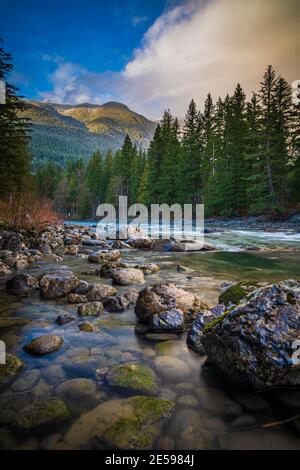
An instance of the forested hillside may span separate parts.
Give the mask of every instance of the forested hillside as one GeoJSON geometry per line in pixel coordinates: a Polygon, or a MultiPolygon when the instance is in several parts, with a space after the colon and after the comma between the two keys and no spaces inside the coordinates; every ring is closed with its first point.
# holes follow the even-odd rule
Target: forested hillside
{"type": "Polygon", "coordinates": [[[119,103],[111,102],[101,105],[84,104],[75,106],[63,105],[33,101],[26,101],[25,106],[19,113],[21,117],[29,119],[32,125],[30,146],[33,154],[33,163],[52,161],[65,165],[68,159],[79,158],[88,159],[92,153],[98,150],[105,153],[111,148],[114,152],[121,147],[127,133],[138,147],[145,148],[149,145],[156,125],[144,117],[131,111],[127,106],[119,103]]]}

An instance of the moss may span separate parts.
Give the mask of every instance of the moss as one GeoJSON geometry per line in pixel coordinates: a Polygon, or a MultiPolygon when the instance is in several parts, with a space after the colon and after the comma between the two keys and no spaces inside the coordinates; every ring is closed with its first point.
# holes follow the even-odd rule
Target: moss
{"type": "Polygon", "coordinates": [[[155,438],[158,437],[162,420],[168,417],[175,406],[174,403],[168,400],[163,400],[151,397],[135,396],[128,400],[127,404],[132,408],[132,412],[126,414],[128,416],[122,416],[113,424],[106,429],[105,434],[105,439],[109,441],[112,446],[123,449],[147,449],[153,446],[155,438]]]}
{"type": "Polygon", "coordinates": [[[42,426],[47,426],[54,423],[59,422],[59,423],[69,418],[69,413],[68,409],[66,405],[62,400],[55,398],[50,398],[52,399],[38,401],[24,408],[18,415],[15,420],[14,424],[16,428],[24,430],[29,430],[38,428],[42,426]]]}
{"type": "Polygon", "coordinates": [[[253,292],[255,289],[259,287],[258,284],[254,283],[246,282],[241,282],[229,288],[220,295],[219,299],[219,303],[228,306],[232,304],[237,305],[238,303],[249,295],[249,293],[253,292]]]}
{"type": "Polygon", "coordinates": [[[145,365],[141,364],[125,364],[123,365],[118,365],[111,368],[108,375],[108,379],[109,385],[119,387],[128,391],[148,393],[157,393],[157,385],[155,381],[155,375],[151,368],[145,365]]]}
{"type": "Polygon", "coordinates": [[[204,329],[203,330],[203,334],[204,334],[212,329],[217,325],[222,323],[224,319],[230,312],[233,308],[226,310],[223,314],[215,319],[211,322],[205,325],[204,329]]]}

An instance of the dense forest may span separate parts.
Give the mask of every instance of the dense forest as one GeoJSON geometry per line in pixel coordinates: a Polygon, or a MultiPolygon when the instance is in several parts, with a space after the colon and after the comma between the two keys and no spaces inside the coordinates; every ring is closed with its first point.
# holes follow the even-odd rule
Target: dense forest
{"type": "Polygon", "coordinates": [[[240,83],[236,86],[233,95],[220,98],[214,103],[210,93],[205,101],[203,111],[198,110],[194,100],[190,102],[182,128],[169,111],[165,111],[162,119],[156,130],[147,152],[138,151],[127,135],[122,149],[113,154],[109,151],[104,157],[97,151],[85,166],[82,159],[69,161],[65,169],[52,162],[37,169],[36,178],[40,194],[52,199],[59,210],[72,216],[87,217],[94,215],[96,206],[101,202],[116,203],[119,195],[128,195],[129,203],[140,202],[147,204],[156,203],[205,203],[206,215],[233,216],[267,213],[280,215],[299,209],[300,197],[300,107],[293,104],[291,86],[281,77],[276,75],[272,66],[267,66],[258,90],[248,102],[240,83]]]}
{"type": "Polygon", "coordinates": [[[206,215],[231,217],[252,214],[284,214],[299,210],[300,198],[300,107],[293,104],[291,87],[282,76],[277,76],[271,65],[267,67],[257,91],[248,102],[241,85],[237,85],[232,96],[227,96],[214,102],[209,94],[200,112],[193,99],[190,103],[182,127],[169,110],[165,112],[147,151],[137,148],[127,134],[122,148],[114,153],[109,150],[104,156],[97,150],[87,162],[84,158],[71,159],[63,166],[54,161],[42,164],[33,171],[28,143],[30,138],[30,123],[19,114],[25,104],[18,95],[15,87],[7,83],[7,78],[12,69],[12,58],[0,46],[0,79],[6,82],[7,95],[5,104],[0,105],[0,189],[2,198],[12,194],[23,194],[28,191],[35,192],[37,198],[50,199],[61,214],[73,217],[87,218],[95,215],[96,206],[104,202],[118,203],[118,195],[128,195],[129,204],[137,202],[148,204],[157,203],[205,203],[206,215]]]}

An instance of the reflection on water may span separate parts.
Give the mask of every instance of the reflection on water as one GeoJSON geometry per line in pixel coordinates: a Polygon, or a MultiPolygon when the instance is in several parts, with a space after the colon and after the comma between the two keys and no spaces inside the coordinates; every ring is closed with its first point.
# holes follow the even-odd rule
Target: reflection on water
{"type": "MultiPolygon", "coordinates": [[[[21,374],[3,389],[0,398],[0,446],[7,448],[59,448],[67,431],[78,417],[104,401],[125,397],[125,393],[96,378],[96,371],[119,364],[134,363],[146,364],[154,371],[158,385],[158,396],[176,402],[175,410],[157,440],[154,447],[162,449],[241,449],[299,448],[300,419],[283,424],[263,428],[265,424],[286,420],[299,412],[299,392],[278,391],[259,393],[246,392],[230,385],[215,371],[213,367],[186,347],[185,335],[144,335],[136,326],[137,321],[133,309],[120,313],[104,313],[97,318],[90,317],[98,330],[93,333],[80,332],[75,323],[59,327],[55,322],[57,315],[68,313],[76,316],[76,307],[64,301],[43,301],[36,297],[22,300],[6,295],[3,288],[1,293],[0,318],[14,316],[29,319],[29,323],[24,326],[0,329],[2,338],[6,343],[8,351],[21,358],[27,364],[21,374]],[[57,395],[61,393],[59,385],[75,378],[90,379],[94,385],[84,399],[74,391],[65,393],[64,397],[71,412],[70,420],[53,429],[21,434],[16,432],[13,425],[18,406],[11,397],[15,397],[20,405],[24,402],[57,395]],[[51,332],[63,336],[64,344],[59,351],[43,357],[31,357],[22,350],[24,345],[33,338],[51,332]],[[165,357],[169,365],[168,369],[160,367],[160,357],[165,357]]],[[[157,262],[161,267],[161,271],[147,277],[147,283],[152,284],[161,280],[173,282],[177,285],[197,292],[212,304],[217,302],[221,284],[227,280],[252,280],[275,281],[288,278],[300,278],[300,254],[273,254],[220,252],[210,253],[162,253],[131,251],[123,251],[123,261],[136,263],[157,262]],[[177,271],[177,265],[182,265],[188,269],[185,273],[177,271]]],[[[79,258],[66,257],[60,269],[70,269],[77,274],[86,269],[87,261],[79,258]]],[[[34,274],[57,269],[57,265],[47,265],[31,270],[34,274]]],[[[79,275],[83,279],[99,282],[99,277],[79,275]]],[[[119,292],[125,292],[132,289],[120,287],[119,292]]],[[[132,286],[135,291],[142,286],[132,286]]]]}

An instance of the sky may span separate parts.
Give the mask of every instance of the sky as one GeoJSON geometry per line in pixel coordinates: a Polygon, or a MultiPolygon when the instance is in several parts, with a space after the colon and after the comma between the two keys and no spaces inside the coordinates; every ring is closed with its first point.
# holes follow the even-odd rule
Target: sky
{"type": "Polygon", "coordinates": [[[193,97],[201,110],[207,93],[211,92],[214,99],[232,93],[238,81],[248,95],[257,90],[266,65],[272,64],[276,71],[290,82],[300,79],[300,0],[78,0],[0,0],[0,27],[5,49],[13,55],[15,66],[9,80],[18,86],[21,94],[27,98],[62,103],[76,104],[87,102],[100,104],[110,101],[118,101],[128,105],[131,109],[153,119],[160,118],[164,109],[170,108],[173,114],[183,117],[189,102],[193,97]]]}

